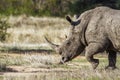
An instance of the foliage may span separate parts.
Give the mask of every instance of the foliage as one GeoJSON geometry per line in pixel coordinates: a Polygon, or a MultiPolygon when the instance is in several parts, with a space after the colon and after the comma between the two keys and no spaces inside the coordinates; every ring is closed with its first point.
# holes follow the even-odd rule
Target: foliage
{"type": "Polygon", "coordinates": [[[0,41],[5,41],[6,38],[8,34],[7,33],[7,29],[11,27],[10,26],[6,19],[4,19],[0,18],[0,41]]]}
{"type": "Polygon", "coordinates": [[[25,14],[29,15],[42,16],[63,16],[67,14],[71,14],[71,15],[80,13],[84,11],[100,5],[103,5],[108,6],[114,8],[120,9],[120,0],[1,0],[0,3],[0,14],[11,15],[16,15],[25,14]]]}

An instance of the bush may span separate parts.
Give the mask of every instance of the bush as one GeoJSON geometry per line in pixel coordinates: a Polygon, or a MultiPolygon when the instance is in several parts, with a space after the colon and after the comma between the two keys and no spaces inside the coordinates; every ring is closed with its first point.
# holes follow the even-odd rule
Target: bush
{"type": "Polygon", "coordinates": [[[95,7],[99,5],[103,5],[116,8],[119,9],[120,9],[120,0],[0,0],[0,14],[9,15],[19,15],[24,14],[38,16],[65,16],[67,14],[72,14],[70,15],[78,14],[82,13],[82,12],[95,7]]]}
{"type": "Polygon", "coordinates": [[[10,26],[8,22],[7,23],[7,19],[0,18],[0,41],[5,41],[6,37],[8,36],[7,29],[11,27],[10,26]]]}

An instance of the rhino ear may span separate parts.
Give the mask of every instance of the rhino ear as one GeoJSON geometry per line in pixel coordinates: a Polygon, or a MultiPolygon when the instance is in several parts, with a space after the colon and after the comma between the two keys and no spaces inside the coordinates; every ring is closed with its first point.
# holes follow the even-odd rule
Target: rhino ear
{"type": "Polygon", "coordinates": [[[72,21],[72,19],[68,16],[66,16],[66,19],[69,23],[70,21],[70,24],[74,26],[78,25],[81,21],[82,20],[72,21]]]}
{"type": "Polygon", "coordinates": [[[71,19],[67,14],[66,19],[66,20],[72,24],[73,21],[71,19]]]}

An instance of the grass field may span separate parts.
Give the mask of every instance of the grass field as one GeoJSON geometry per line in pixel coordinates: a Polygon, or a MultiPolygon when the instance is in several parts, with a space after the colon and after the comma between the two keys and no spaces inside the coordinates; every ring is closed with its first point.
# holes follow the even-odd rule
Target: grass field
{"type": "Polygon", "coordinates": [[[21,16],[16,17],[12,17],[14,16],[9,17],[8,21],[11,25],[12,26],[9,30],[8,28],[8,33],[11,35],[7,38],[6,43],[11,43],[9,44],[13,43],[16,44],[14,43],[21,44],[38,44],[45,43],[44,36],[46,36],[52,40],[53,41],[57,43],[59,43],[66,37],[64,36],[68,34],[69,23],[65,20],[66,19],[60,18],[54,17],[56,18],[48,17],[28,17],[24,15],[21,16]]]}
{"type": "MultiPolygon", "coordinates": [[[[47,79],[52,80],[119,80],[120,78],[120,73],[119,69],[108,71],[103,68],[108,64],[107,61],[107,55],[102,55],[104,56],[98,55],[95,57],[100,59],[100,64],[96,70],[93,70],[91,66],[86,60],[84,56],[80,56],[76,58],[70,62],[67,63],[63,65],[60,65],[58,64],[60,57],[58,54],[54,54],[52,51],[53,54],[48,54],[30,53],[23,54],[9,53],[1,53],[0,56],[1,71],[0,74],[0,80],[2,79],[7,80],[49,80],[47,79]]],[[[120,66],[120,62],[119,64],[120,59],[120,55],[119,57],[118,55],[117,62],[118,60],[117,65],[118,69],[120,66]]]]}
{"type": "MultiPolygon", "coordinates": [[[[120,78],[120,71],[119,69],[108,71],[104,70],[104,68],[108,63],[107,58],[107,54],[103,55],[96,55],[95,57],[100,59],[100,63],[97,69],[93,70],[91,66],[86,60],[84,56],[80,56],[76,58],[70,62],[66,63],[63,65],[58,64],[60,60],[60,55],[54,52],[45,41],[44,36],[46,36],[52,41],[58,44],[61,44],[65,39],[65,35],[68,35],[69,31],[69,24],[66,20],[61,18],[43,17],[34,17],[22,15],[23,16],[10,16],[7,21],[11,24],[11,28],[6,32],[10,33],[5,42],[1,43],[0,44],[0,80],[119,80],[120,78]]],[[[118,54],[117,63],[117,67],[120,68],[120,57],[118,54]]]]}

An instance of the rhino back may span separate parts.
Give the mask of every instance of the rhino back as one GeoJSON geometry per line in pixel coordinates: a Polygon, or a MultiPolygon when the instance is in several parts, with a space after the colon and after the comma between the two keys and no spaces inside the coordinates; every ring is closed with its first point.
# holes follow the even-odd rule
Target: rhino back
{"type": "Polygon", "coordinates": [[[116,10],[106,7],[100,7],[93,9],[93,13],[88,25],[86,30],[85,35],[87,42],[87,43],[94,42],[99,42],[105,44],[103,45],[110,44],[109,41],[111,41],[113,46],[114,46],[114,48],[120,51],[120,15],[119,17],[120,13],[120,10],[116,10]]]}
{"type": "Polygon", "coordinates": [[[106,31],[110,40],[113,44],[113,45],[116,49],[120,51],[120,10],[112,10],[111,12],[106,14],[106,19],[107,17],[106,22],[106,31]]]}

